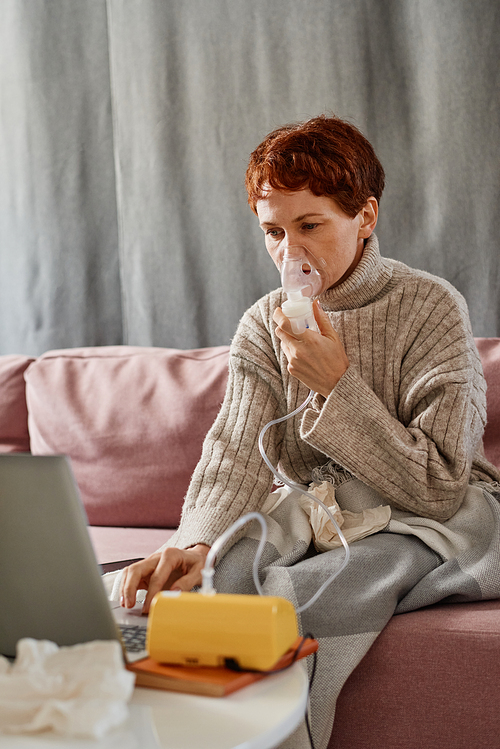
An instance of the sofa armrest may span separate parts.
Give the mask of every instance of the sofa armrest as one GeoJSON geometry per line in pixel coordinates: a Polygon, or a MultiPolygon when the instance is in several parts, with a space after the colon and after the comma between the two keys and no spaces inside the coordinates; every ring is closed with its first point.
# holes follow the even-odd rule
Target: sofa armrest
{"type": "Polygon", "coordinates": [[[30,441],[28,429],[28,416],[25,391],[24,373],[34,358],[21,355],[2,355],[0,359],[0,453],[30,452],[30,441]]]}

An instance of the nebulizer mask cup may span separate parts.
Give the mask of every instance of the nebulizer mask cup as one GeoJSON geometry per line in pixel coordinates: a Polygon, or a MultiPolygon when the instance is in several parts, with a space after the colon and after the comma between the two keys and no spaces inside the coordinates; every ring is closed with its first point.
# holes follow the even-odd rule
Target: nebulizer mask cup
{"type": "Polygon", "coordinates": [[[293,333],[299,334],[308,329],[319,331],[314,316],[311,297],[319,295],[322,285],[322,278],[316,266],[317,262],[316,258],[303,246],[290,246],[285,248],[280,268],[282,287],[287,296],[287,300],[282,304],[282,311],[290,320],[293,333]]]}

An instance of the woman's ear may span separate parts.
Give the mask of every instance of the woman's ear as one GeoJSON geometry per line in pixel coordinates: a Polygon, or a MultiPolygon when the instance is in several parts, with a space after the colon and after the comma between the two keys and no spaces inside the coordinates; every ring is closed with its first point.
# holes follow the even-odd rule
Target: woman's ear
{"type": "Polygon", "coordinates": [[[360,226],[358,236],[360,238],[366,239],[370,236],[376,227],[378,216],[378,203],[375,197],[370,197],[365,205],[360,211],[358,215],[360,222],[360,226]]]}

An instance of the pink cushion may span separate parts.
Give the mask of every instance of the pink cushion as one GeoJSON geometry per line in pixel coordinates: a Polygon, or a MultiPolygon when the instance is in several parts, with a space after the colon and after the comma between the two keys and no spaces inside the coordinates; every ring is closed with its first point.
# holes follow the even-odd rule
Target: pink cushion
{"type": "Polygon", "coordinates": [[[476,338],[476,344],[480,355],[487,384],[487,424],[484,436],[484,447],[486,457],[500,469],[500,338],[476,338]]]}
{"type": "Polygon", "coordinates": [[[22,355],[5,355],[0,357],[0,453],[25,452],[30,452],[30,440],[28,430],[28,416],[26,404],[24,373],[33,359],[22,355]]]}
{"type": "Polygon", "coordinates": [[[500,601],[484,601],[473,603],[444,604],[393,617],[359,665],[350,676],[339,695],[332,736],[328,749],[491,749],[500,745],[500,725],[498,664],[500,655],[500,601]]]}
{"type": "Polygon", "coordinates": [[[69,455],[91,525],[175,528],[179,521],[182,503],[193,470],[200,456],[204,437],[213,422],[222,402],[227,378],[228,346],[186,351],[170,349],[117,346],[74,349],[47,352],[33,363],[26,372],[27,396],[32,453],[37,454],[63,453],[69,455]]]}

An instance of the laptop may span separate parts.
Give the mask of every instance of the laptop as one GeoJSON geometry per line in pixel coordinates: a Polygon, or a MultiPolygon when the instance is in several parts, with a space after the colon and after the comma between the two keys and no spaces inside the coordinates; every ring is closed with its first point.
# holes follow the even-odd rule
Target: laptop
{"type": "Polygon", "coordinates": [[[128,611],[108,601],[87,528],[87,520],[69,460],[65,455],[42,456],[20,453],[0,455],[0,653],[11,658],[15,656],[17,640],[26,637],[51,640],[61,647],[94,640],[120,640],[126,660],[130,662],[146,657],[145,644],[147,618],[140,615],[140,606],[128,611]]]}

